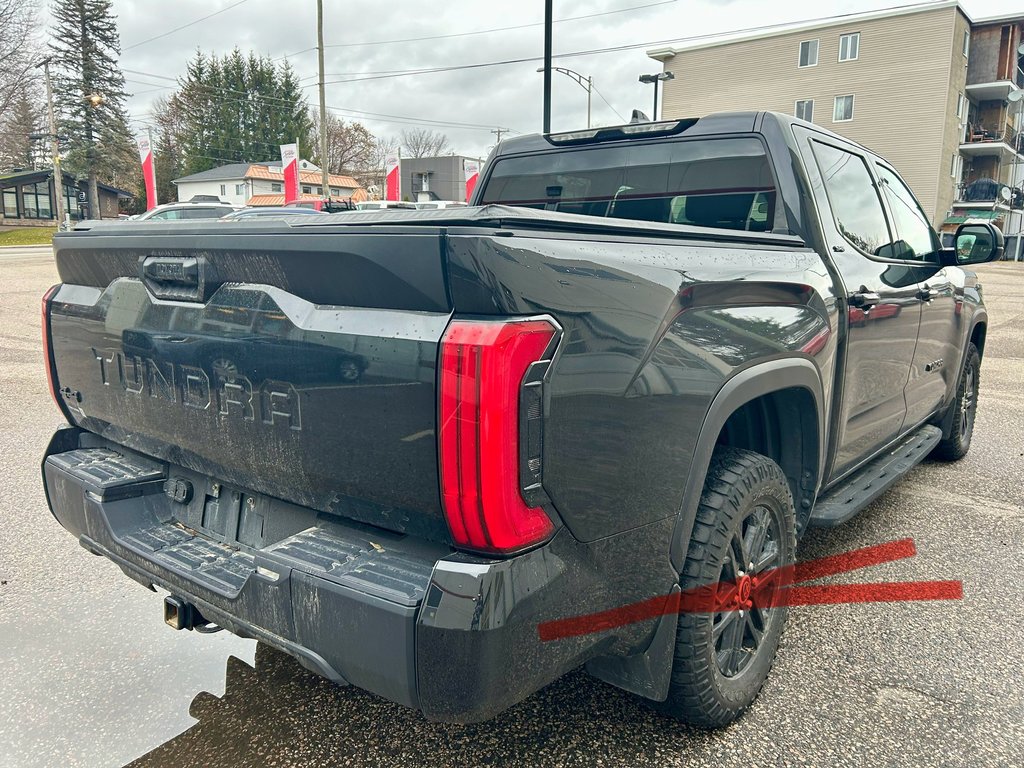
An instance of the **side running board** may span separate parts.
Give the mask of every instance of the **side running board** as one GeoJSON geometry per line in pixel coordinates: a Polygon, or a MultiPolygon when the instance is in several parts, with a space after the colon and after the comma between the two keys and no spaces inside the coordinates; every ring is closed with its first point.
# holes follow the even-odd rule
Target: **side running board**
{"type": "Polygon", "coordinates": [[[870,462],[838,486],[819,498],[812,512],[809,524],[816,527],[833,527],[845,522],[865,508],[926,457],[941,440],[941,430],[934,426],[924,426],[909,435],[895,447],[870,462]]]}

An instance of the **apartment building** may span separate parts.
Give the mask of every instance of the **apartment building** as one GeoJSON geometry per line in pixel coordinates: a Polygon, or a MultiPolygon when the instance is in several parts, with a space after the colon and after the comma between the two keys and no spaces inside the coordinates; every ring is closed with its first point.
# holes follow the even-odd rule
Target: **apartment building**
{"type": "MultiPolygon", "coordinates": [[[[950,233],[967,218],[993,220],[1011,238],[1021,231],[1024,178],[1021,111],[1024,100],[1012,95],[1024,89],[1024,59],[1018,50],[1024,40],[1024,16],[973,20],[955,0],[950,0],[842,16],[829,20],[772,27],[757,32],[706,38],[646,52],[675,76],[664,83],[663,117],[676,118],[734,110],[763,109],[790,113],[853,139],[890,160],[909,183],[937,228],[950,233]]],[[[1009,241],[1007,251],[1013,253],[1014,241],[1009,241]]]]}

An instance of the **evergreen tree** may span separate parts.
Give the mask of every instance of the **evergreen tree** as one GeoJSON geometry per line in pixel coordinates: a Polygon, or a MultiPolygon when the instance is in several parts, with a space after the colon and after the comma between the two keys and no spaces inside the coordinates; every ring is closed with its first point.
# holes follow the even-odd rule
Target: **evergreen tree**
{"type": "Polygon", "coordinates": [[[161,97],[155,100],[152,109],[155,126],[153,137],[154,153],[154,166],[156,178],[157,199],[162,202],[176,201],[177,191],[172,181],[186,174],[182,143],[183,125],[182,116],[184,111],[178,95],[168,97],[161,97]]]}
{"type": "Polygon", "coordinates": [[[309,157],[315,147],[312,130],[313,125],[306,99],[294,73],[287,63],[277,67],[271,59],[250,54],[246,57],[238,48],[222,57],[204,55],[200,50],[189,62],[178,92],[169,100],[169,108],[176,108],[181,127],[175,138],[184,173],[195,173],[227,163],[277,159],[280,145],[298,140],[300,154],[309,157]]]}
{"type": "Polygon", "coordinates": [[[125,109],[126,96],[124,78],[119,68],[120,42],[111,0],[54,0],[51,12],[54,22],[50,44],[53,72],[54,98],[59,117],[60,132],[68,137],[63,153],[65,166],[70,172],[87,176],[89,181],[90,215],[99,219],[97,180],[125,185],[139,176],[136,152],[125,109]]]}
{"type": "Polygon", "coordinates": [[[10,99],[10,106],[4,113],[0,113],[0,171],[15,168],[31,169],[41,160],[50,156],[50,147],[48,138],[41,141],[29,139],[31,133],[49,132],[45,126],[44,111],[38,95],[32,87],[26,86],[10,99]]]}

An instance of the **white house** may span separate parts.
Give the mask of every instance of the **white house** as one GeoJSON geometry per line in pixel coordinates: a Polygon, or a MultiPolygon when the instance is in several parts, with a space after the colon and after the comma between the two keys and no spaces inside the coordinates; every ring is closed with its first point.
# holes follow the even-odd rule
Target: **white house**
{"type": "MultiPolygon", "coordinates": [[[[212,196],[236,205],[259,206],[279,206],[284,204],[283,179],[280,160],[263,163],[242,163],[228,164],[174,180],[177,190],[177,201],[188,201],[197,195],[212,196]]],[[[328,196],[333,199],[352,199],[355,203],[368,198],[366,192],[354,178],[348,176],[333,174],[329,175],[329,193],[323,191],[321,169],[305,160],[300,160],[300,197],[304,199],[322,199],[328,196]]]]}

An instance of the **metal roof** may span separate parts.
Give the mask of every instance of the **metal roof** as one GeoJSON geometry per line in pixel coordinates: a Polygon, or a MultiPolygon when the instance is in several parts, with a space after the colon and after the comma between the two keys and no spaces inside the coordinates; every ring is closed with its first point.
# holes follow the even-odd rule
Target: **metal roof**
{"type": "Polygon", "coordinates": [[[210,181],[236,179],[243,179],[248,171],[252,163],[232,163],[210,169],[173,180],[172,183],[203,181],[210,181]]]}

